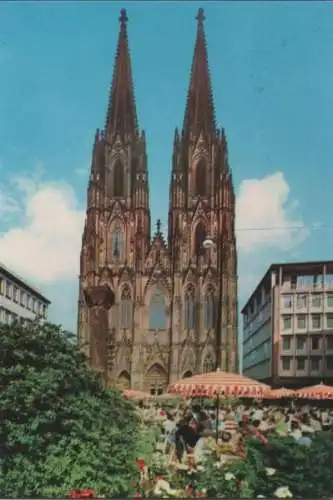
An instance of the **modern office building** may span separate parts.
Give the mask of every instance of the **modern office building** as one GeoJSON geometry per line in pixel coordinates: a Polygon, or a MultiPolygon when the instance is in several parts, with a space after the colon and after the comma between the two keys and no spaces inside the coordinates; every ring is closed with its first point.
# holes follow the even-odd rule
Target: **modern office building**
{"type": "Polygon", "coordinates": [[[43,319],[47,319],[47,309],[51,302],[37,290],[0,263],[0,323],[10,323],[16,318],[20,318],[23,320],[33,320],[39,317],[43,319]]]}
{"type": "Polygon", "coordinates": [[[333,261],[313,262],[278,264],[272,264],[250,297],[242,310],[243,320],[243,373],[247,376],[267,383],[274,386],[298,387],[322,382],[333,384],[333,261]]]}

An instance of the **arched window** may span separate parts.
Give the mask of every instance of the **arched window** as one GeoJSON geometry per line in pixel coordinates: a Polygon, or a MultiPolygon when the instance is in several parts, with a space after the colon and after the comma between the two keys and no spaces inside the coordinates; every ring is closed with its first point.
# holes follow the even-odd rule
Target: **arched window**
{"type": "Polygon", "coordinates": [[[132,302],[130,289],[127,287],[125,287],[122,292],[121,298],[120,309],[120,324],[121,328],[131,328],[132,322],[132,302]]]}
{"type": "Polygon", "coordinates": [[[205,251],[203,244],[204,241],[206,236],[206,231],[204,223],[200,221],[196,227],[195,234],[195,242],[194,240],[195,248],[195,254],[198,256],[202,255],[206,252],[205,251]]]}
{"type": "Polygon", "coordinates": [[[151,295],[149,306],[149,329],[166,329],[166,304],[165,297],[160,292],[156,292],[151,295]]]}
{"type": "Polygon", "coordinates": [[[208,354],[205,358],[203,364],[203,372],[206,373],[213,372],[215,367],[214,364],[214,360],[212,354],[208,354]]]}
{"type": "Polygon", "coordinates": [[[209,288],[204,298],[204,328],[206,329],[210,329],[214,328],[216,320],[216,310],[215,312],[216,306],[216,302],[214,290],[211,288],[209,288]]]}
{"type": "Polygon", "coordinates": [[[198,196],[205,196],[206,194],[206,185],[207,181],[206,170],[206,165],[204,160],[200,159],[197,164],[196,166],[195,175],[195,195],[198,196]]]}
{"type": "Polygon", "coordinates": [[[185,293],[184,308],[184,328],[187,329],[194,329],[195,327],[195,291],[193,287],[189,287],[186,291],[185,293]]]}
{"type": "Polygon", "coordinates": [[[114,196],[117,197],[123,197],[124,195],[124,167],[120,160],[118,160],[114,165],[114,179],[113,177],[114,183],[114,196]]]}
{"type": "Polygon", "coordinates": [[[121,229],[120,228],[116,228],[112,233],[111,244],[112,260],[117,259],[122,259],[124,250],[124,242],[123,233],[121,229]]]}

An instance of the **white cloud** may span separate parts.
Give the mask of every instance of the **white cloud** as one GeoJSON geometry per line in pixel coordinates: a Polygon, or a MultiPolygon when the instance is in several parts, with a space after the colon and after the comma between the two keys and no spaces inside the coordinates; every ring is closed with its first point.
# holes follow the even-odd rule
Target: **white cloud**
{"type": "Polygon", "coordinates": [[[22,206],[23,216],[21,224],[11,228],[0,236],[0,260],[9,267],[25,276],[44,283],[63,279],[69,279],[78,274],[79,270],[79,258],[84,217],[84,212],[78,209],[76,199],[72,188],[64,183],[45,183],[35,182],[30,179],[19,178],[15,180],[16,187],[23,197],[22,206]]]}
{"type": "Polygon", "coordinates": [[[295,215],[295,211],[298,207],[298,201],[290,199],[290,187],[281,171],[260,179],[248,179],[241,182],[237,198],[236,213],[237,242],[241,252],[252,252],[264,247],[273,247],[280,250],[287,250],[303,242],[309,233],[301,218],[295,215]]]}

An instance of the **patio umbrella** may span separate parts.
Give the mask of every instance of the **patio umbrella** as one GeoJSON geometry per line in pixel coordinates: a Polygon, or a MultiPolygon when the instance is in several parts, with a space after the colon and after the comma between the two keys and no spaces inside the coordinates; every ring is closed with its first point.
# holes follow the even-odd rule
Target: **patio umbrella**
{"type": "Polygon", "coordinates": [[[151,398],[151,395],[148,393],[142,391],[129,389],[125,389],[124,391],[123,389],[123,395],[128,398],[133,399],[146,399],[151,398]]]}
{"type": "Polygon", "coordinates": [[[216,397],[216,439],[218,439],[218,428],[220,401],[220,396],[227,398],[231,396],[252,398],[257,397],[261,397],[270,390],[269,386],[238,374],[218,370],[215,372],[211,372],[193,376],[176,382],[169,385],[167,392],[174,393],[189,397],[216,397]]]}
{"type": "Polygon", "coordinates": [[[249,397],[247,398],[261,397],[270,390],[269,386],[238,374],[220,371],[216,371],[193,376],[176,382],[169,385],[167,392],[189,397],[200,396],[205,397],[223,396],[227,398],[231,396],[238,397],[249,397]]]}
{"type": "Polygon", "coordinates": [[[308,387],[303,388],[296,391],[296,397],[300,398],[309,399],[333,399],[333,388],[332,386],[328,386],[322,383],[320,383],[320,384],[308,387]]]}
{"type": "Polygon", "coordinates": [[[283,388],[274,389],[273,391],[273,389],[264,394],[264,398],[267,399],[274,399],[291,398],[295,398],[297,395],[295,391],[282,387],[283,388]]]}

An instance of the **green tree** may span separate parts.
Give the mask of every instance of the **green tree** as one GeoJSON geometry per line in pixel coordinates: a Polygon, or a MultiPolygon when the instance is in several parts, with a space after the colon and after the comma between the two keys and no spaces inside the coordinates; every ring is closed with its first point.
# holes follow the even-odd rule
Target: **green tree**
{"type": "Polygon", "coordinates": [[[85,357],[73,343],[70,334],[51,324],[42,325],[36,322],[25,327],[18,323],[0,326],[0,491],[2,495],[15,497],[30,496],[64,496],[71,489],[93,488],[98,495],[127,496],[136,473],[136,436],[138,423],[133,406],[116,390],[104,390],[96,377],[87,367],[85,357]]]}

